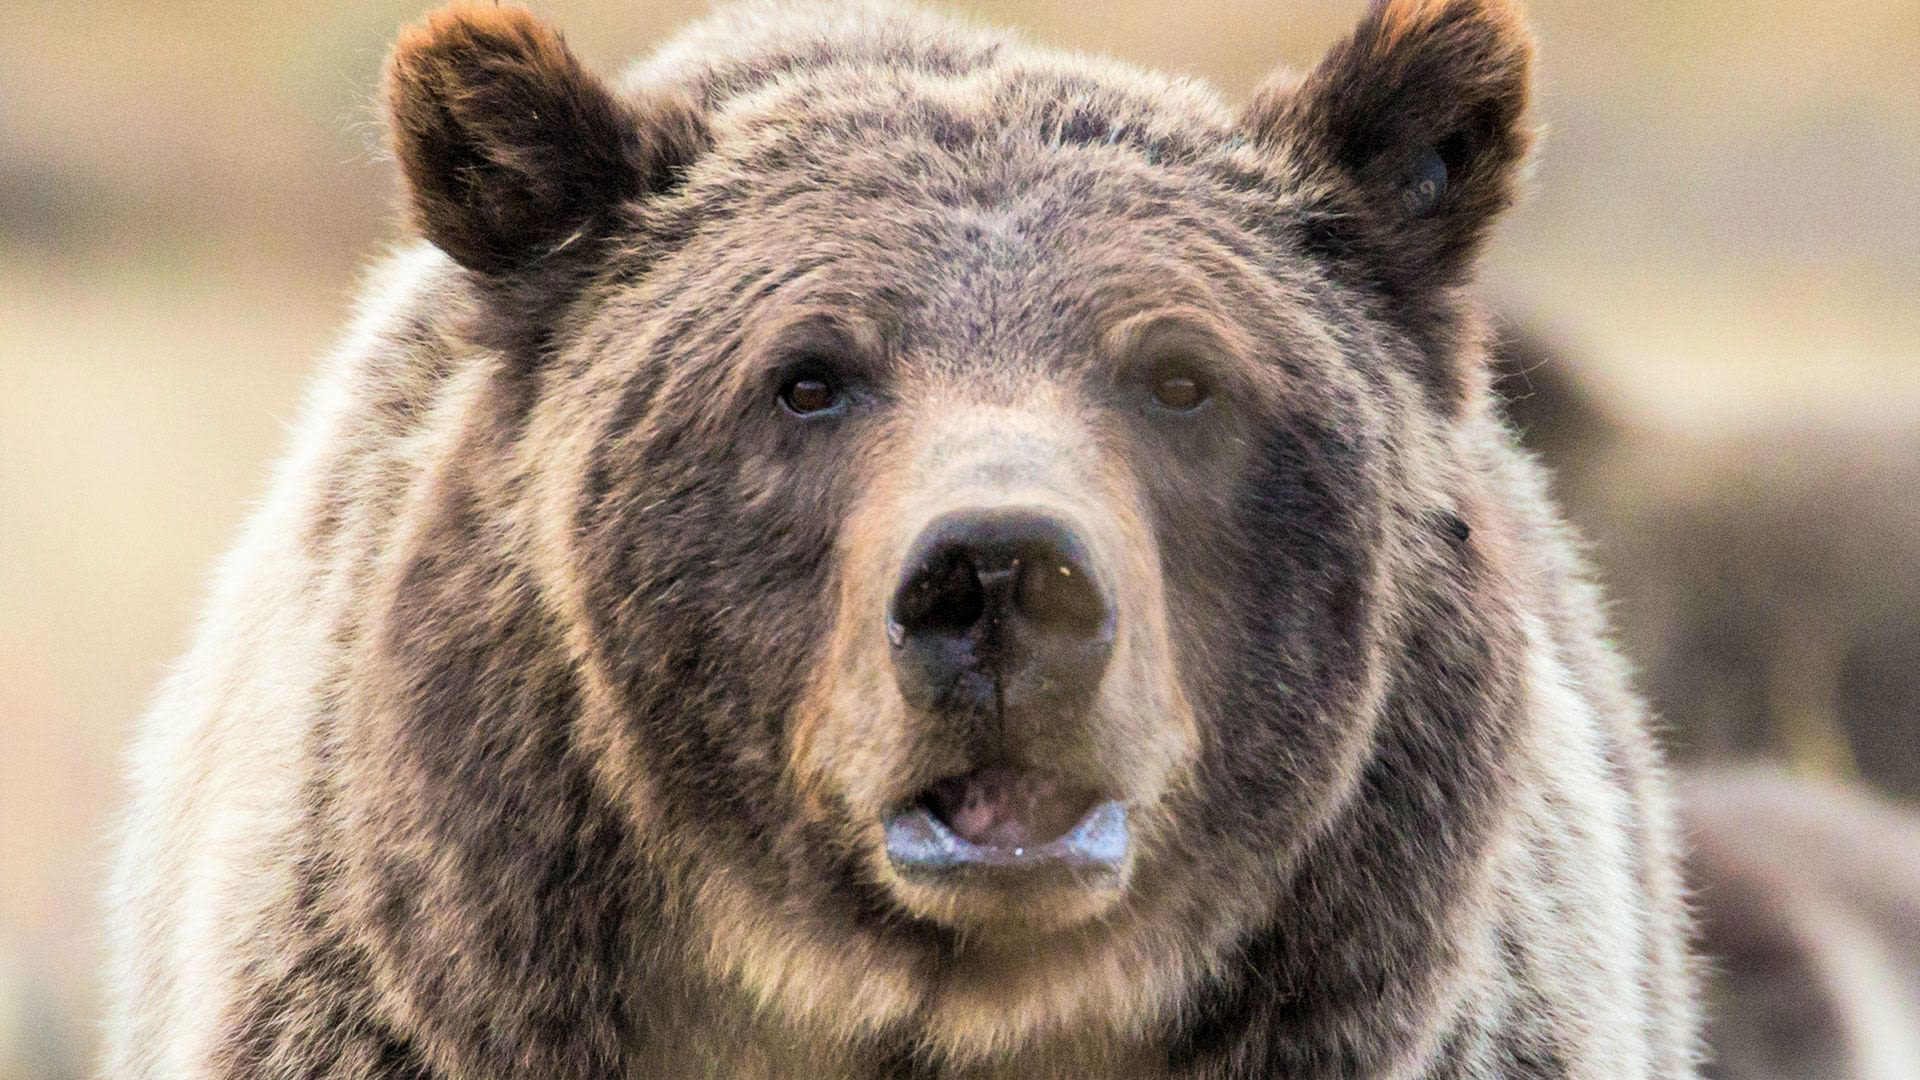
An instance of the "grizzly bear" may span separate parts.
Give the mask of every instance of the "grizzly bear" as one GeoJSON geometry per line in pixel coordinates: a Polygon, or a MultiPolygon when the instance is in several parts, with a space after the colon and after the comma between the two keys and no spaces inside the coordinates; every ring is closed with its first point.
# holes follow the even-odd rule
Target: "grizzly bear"
{"type": "Polygon", "coordinates": [[[1689,842],[1688,879],[1698,912],[1698,943],[1711,969],[1706,994],[1713,1075],[1728,1080],[1911,1080],[1920,1074],[1920,813],[1865,791],[1794,780],[1782,774],[1756,769],[1695,774],[1681,783],[1678,816],[1689,842]]]}
{"type": "Polygon", "coordinates": [[[112,1070],[124,1077],[1684,1077],[1693,1071],[1692,993],[1663,777],[1570,540],[1488,401],[1482,323],[1467,292],[1477,254],[1528,156],[1529,35],[1501,0],[1390,0],[1305,76],[1278,74],[1235,113],[1205,86],[1024,46],[1008,36],[885,5],[748,6],[715,16],[613,87],[584,69],[552,30],[516,7],[454,6],[400,37],[386,72],[391,138],[420,245],[392,257],[318,390],[287,466],[220,580],[207,626],[146,725],[117,887],[112,1070]]]}

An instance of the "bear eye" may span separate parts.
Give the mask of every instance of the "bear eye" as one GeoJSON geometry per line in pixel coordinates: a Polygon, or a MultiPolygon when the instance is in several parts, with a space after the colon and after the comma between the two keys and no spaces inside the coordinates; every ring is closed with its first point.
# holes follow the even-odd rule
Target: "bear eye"
{"type": "Polygon", "coordinates": [[[782,403],[789,411],[797,415],[805,415],[830,410],[841,401],[841,392],[832,380],[820,374],[802,374],[789,379],[782,388],[779,395],[782,403]]]}
{"type": "Polygon", "coordinates": [[[1157,366],[1152,375],[1151,391],[1155,400],[1161,407],[1178,412],[1188,412],[1197,408],[1209,398],[1209,391],[1204,381],[1190,368],[1178,362],[1169,362],[1157,366]]]}

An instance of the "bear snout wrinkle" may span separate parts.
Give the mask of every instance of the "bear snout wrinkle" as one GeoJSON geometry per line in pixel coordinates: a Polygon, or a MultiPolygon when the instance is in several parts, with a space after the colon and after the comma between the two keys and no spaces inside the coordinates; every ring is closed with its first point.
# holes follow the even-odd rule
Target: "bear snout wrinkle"
{"type": "Polygon", "coordinates": [[[886,614],[898,686],[912,708],[934,713],[986,713],[1083,703],[1094,694],[1114,649],[1115,603],[1075,529],[1056,515],[1026,507],[955,511],[935,520],[914,543],[886,614]]]}

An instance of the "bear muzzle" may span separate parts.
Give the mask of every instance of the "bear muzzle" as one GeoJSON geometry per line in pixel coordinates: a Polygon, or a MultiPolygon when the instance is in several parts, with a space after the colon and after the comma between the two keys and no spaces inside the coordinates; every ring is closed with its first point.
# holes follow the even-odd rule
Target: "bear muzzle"
{"type": "Polygon", "coordinates": [[[896,681],[908,706],[946,728],[976,732],[976,765],[933,784],[886,820],[887,858],[902,876],[976,879],[1114,875],[1124,866],[1129,840],[1125,805],[1107,793],[1008,751],[1023,741],[1012,733],[1028,725],[1057,725],[1067,717],[1083,715],[1097,694],[1114,651],[1117,616],[1110,585],[1078,531],[1062,513],[1019,505],[954,510],[929,524],[912,545],[885,615],[896,681]]]}

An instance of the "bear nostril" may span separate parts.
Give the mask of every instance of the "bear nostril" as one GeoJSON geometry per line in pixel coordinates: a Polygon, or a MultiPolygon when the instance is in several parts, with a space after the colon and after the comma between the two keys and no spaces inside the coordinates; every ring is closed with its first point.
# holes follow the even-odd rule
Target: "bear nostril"
{"type": "Polygon", "coordinates": [[[1109,617],[1108,605],[1085,571],[1059,558],[1030,559],[1019,578],[1015,605],[1022,615],[1036,623],[1064,633],[1090,637],[1100,633],[1109,617]]]}
{"type": "Polygon", "coordinates": [[[911,576],[896,598],[891,619],[895,637],[928,632],[962,632],[978,623],[985,614],[988,600],[985,587],[975,563],[965,550],[949,549],[937,552],[911,576]]]}

